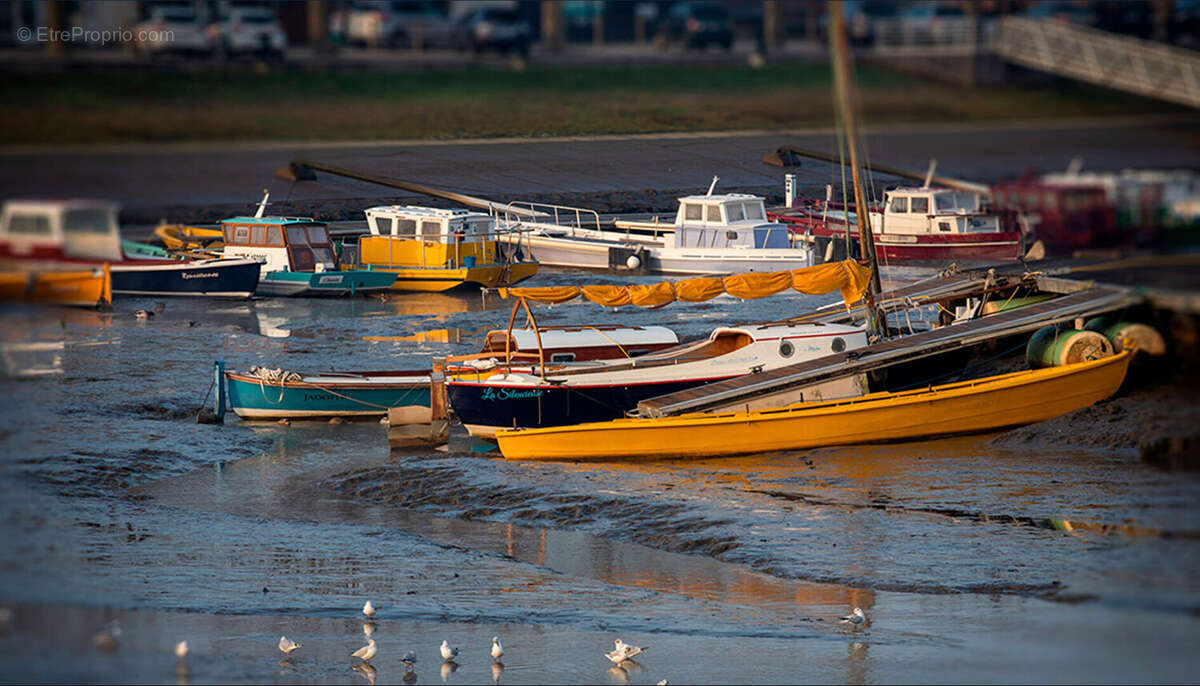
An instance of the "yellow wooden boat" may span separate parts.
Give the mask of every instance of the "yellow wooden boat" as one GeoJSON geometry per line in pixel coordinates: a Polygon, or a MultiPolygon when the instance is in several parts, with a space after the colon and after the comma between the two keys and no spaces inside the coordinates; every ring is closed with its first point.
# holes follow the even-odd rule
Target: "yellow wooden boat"
{"type": "Polygon", "coordinates": [[[221,228],[212,229],[182,225],[163,224],[156,227],[154,233],[163,243],[168,250],[183,251],[189,251],[205,249],[216,250],[222,249],[224,236],[221,228]]]}
{"type": "Polygon", "coordinates": [[[882,392],[851,399],[799,404],[774,409],[718,414],[695,413],[666,418],[628,419],[549,428],[500,430],[495,437],[504,456],[511,459],[596,459],[634,457],[659,458],[725,455],[901,440],[988,431],[1046,420],[1088,406],[1115,393],[1123,381],[1133,352],[1124,351],[1114,356],[1065,366],[1019,372],[907,392],[882,392]]]}
{"type": "Polygon", "coordinates": [[[108,266],[100,268],[65,270],[12,270],[0,272],[0,301],[28,301],[87,307],[105,307],[111,305],[111,279],[108,266]]]}
{"type": "Polygon", "coordinates": [[[365,210],[370,235],[359,238],[356,265],[353,260],[344,260],[344,268],[365,269],[395,273],[397,277],[392,290],[435,292],[448,290],[467,284],[491,288],[515,284],[534,275],[538,268],[538,262],[518,257],[519,246],[499,243],[493,218],[485,214],[460,210],[440,209],[415,206],[378,206],[365,210]]]}

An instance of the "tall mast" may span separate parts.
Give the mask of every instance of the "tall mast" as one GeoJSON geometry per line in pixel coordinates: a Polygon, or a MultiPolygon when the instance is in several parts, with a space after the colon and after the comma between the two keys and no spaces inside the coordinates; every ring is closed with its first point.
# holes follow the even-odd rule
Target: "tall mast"
{"type": "Polygon", "coordinates": [[[881,287],[877,259],[869,216],[869,207],[863,188],[857,151],[857,124],[853,103],[849,55],[841,3],[831,1],[826,3],[831,26],[830,33],[831,59],[834,75],[835,101],[844,126],[849,150],[862,257],[868,260],[871,271],[871,293],[880,293],[881,287]]]}

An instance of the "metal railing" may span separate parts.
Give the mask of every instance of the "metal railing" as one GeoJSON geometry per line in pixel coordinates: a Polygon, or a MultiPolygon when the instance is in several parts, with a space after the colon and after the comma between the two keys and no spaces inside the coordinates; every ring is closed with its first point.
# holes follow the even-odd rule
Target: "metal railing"
{"type": "Polygon", "coordinates": [[[1025,66],[1194,107],[1200,107],[1200,53],[1145,40],[1113,34],[1079,25],[1006,17],[1000,21],[1000,30],[990,48],[1006,60],[1025,66]]]}
{"type": "Polygon", "coordinates": [[[878,57],[968,57],[980,54],[991,54],[1014,64],[1194,107],[1200,107],[1200,53],[1152,41],[1119,35],[1077,24],[1008,16],[996,19],[958,18],[926,22],[903,20],[876,20],[873,24],[873,44],[866,52],[878,57]]]}

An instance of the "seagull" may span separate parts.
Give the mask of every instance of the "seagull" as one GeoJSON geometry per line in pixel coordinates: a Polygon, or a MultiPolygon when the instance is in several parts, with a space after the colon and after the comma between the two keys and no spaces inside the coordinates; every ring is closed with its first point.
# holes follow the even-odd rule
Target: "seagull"
{"type": "Polygon", "coordinates": [[[454,660],[459,654],[459,648],[449,646],[448,641],[444,639],[439,649],[442,657],[443,657],[444,661],[449,662],[454,660]]]}
{"type": "Polygon", "coordinates": [[[286,654],[289,654],[302,646],[302,644],[289,639],[285,636],[281,636],[278,646],[280,650],[286,654]]]}
{"type": "Polygon", "coordinates": [[[844,616],[840,618],[840,622],[853,624],[856,628],[867,621],[864,611],[860,607],[855,607],[850,615],[844,616]]]}
{"type": "Polygon", "coordinates": [[[502,644],[497,636],[493,636],[492,640],[491,655],[494,661],[498,661],[502,656],[504,652],[502,644]]]}
{"type": "Polygon", "coordinates": [[[368,639],[367,645],[357,650],[350,655],[359,658],[365,662],[368,661],[375,656],[377,651],[375,641],[372,639],[368,639]]]}
{"type": "Polygon", "coordinates": [[[369,618],[373,618],[376,614],[376,612],[371,602],[368,600],[364,605],[362,611],[365,616],[369,618]]]}
{"type": "Polygon", "coordinates": [[[611,661],[618,664],[644,652],[648,647],[640,647],[625,643],[619,638],[614,641],[614,650],[605,654],[611,661]]]}
{"type": "Polygon", "coordinates": [[[174,652],[177,658],[181,659],[185,658],[188,654],[189,650],[187,641],[180,641],[175,645],[174,652]]]}
{"type": "Polygon", "coordinates": [[[416,654],[410,651],[404,654],[399,660],[405,665],[406,669],[412,669],[417,661],[416,654]]]}

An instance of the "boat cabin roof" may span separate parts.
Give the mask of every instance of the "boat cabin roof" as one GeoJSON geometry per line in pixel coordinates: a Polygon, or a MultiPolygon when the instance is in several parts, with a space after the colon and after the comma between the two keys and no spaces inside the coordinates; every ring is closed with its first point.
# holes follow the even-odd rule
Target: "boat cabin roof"
{"type": "Polygon", "coordinates": [[[389,206],[376,206],[364,210],[370,216],[375,216],[392,218],[445,220],[459,218],[476,218],[491,219],[489,214],[458,208],[448,209],[409,205],[391,205],[389,206]]]}
{"type": "Polygon", "coordinates": [[[324,224],[311,218],[304,217],[271,216],[263,217],[241,216],[222,220],[222,224],[228,223],[235,224],[281,225],[296,224],[324,224]]]}
{"type": "MultiPolygon", "coordinates": [[[[678,343],[678,338],[674,330],[661,326],[630,327],[614,326],[599,326],[595,327],[575,327],[547,328],[539,331],[544,348],[578,348],[605,347],[617,344],[623,346],[652,344],[657,345],[673,345],[678,343]]],[[[520,350],[537,350],[537,340],[534,330],[526,329],[512,329],[512,338],[520,350]]],[[[486,340],[490,343],[494,334],[498,340],[502,350],[505,330],[495,330],[489,333],[486,340]]]]}
{"type": "Polygon", "coordinates": [[[706,204],[720,204],[732,201],[743,202],[749,200],[754,200],[763,201],[762,197],[751,194],[735,193],[726,193],[728,194],[698,195],[684,196],[679,198],[679,202],[694,202],[706,204]]]}

